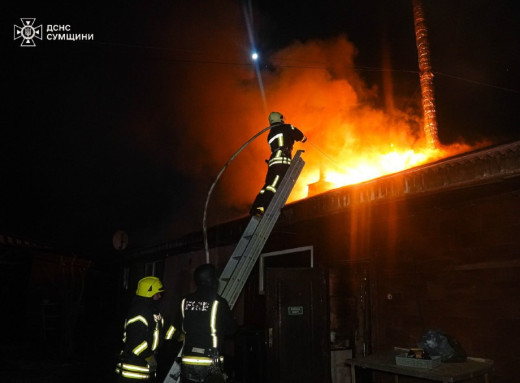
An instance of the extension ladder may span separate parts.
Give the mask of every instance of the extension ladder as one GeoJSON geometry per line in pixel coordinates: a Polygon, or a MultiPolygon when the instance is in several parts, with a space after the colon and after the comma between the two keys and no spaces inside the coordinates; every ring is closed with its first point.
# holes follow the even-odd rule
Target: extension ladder
{"type": "MultiPolygon", "coordinates": [[[[233,308],[271,232],[281,213],[281,210],[285,204],[305,164],[301,156],[302,150],[298,150],[292,160],[289,168],[283,178],[273,198],[262,216],[252,216],[244,232],[223,271],[219,279],[219,288],[218,293],[227,300],[231,308],[233,308]]],[[[178,360],[182,352],[182,348],[178,356],[172,366],[163,383],[177,383],[180,379],[180,365],[178,360]]]]}
{"type": "Polygon", "coordinates": [[[218,293],[227,300],[231,308],[233,308],[252,270],[271,232],[281,213],[281,210],[285,204],[298,178],[305,163],[301,157],[302,150],[298,150],[295,155],[272,200],[262,216],[253,216],[246,228],[219,279],[219,289],[218,293]]]}

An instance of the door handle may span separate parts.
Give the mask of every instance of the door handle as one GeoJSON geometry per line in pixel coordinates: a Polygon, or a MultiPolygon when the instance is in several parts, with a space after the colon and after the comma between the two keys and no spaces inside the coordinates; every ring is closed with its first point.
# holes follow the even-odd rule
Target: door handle
{"type": "Polygon", "coordinates": [[[273,344],[273,329],[272,327],[268,329],[268,347],[271,348],[272,348],[273,344]]]}

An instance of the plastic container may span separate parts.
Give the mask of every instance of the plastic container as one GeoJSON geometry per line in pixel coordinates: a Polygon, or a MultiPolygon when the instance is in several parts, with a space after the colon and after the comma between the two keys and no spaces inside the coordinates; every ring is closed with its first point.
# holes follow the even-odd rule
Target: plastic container
{"type": "Polygon", "coordinates": [[[441,356],[431,356],[431,359],[420,359],[407,357],[407,353],[403,353],[395,356],[396,364],[400,366],[404,366],[418,368],[433,369],[441,364],[441,356]]]}

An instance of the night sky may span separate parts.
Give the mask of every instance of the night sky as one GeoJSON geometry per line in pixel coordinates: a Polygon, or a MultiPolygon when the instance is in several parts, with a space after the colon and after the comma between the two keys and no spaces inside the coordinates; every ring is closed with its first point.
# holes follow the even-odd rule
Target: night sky
{"type": "MultiPolygon", "coordinates": [[[[223,1],[130,1],[80,5],[69,2],[21,2],[2,12],[3,61],[8,67],[2,71],[4,90],[1,149],[2,172],[0,232],[75,250],[81,254],[110,253],[113,233],[121,228],[129,234],[131,248],[153,245],[200,229],[207,190],[223,164],[248,139],[267,125],[267,112],[278,105],[272,97],[263,106],[250,54],[253,40],[262,58],[258,65],[267,82],[281,68],[295,76],[320,66],[319,57],[295,62],[273,59],[282,49],[299,44],[344,38],[354,45],[353,64],[357,79],[365,82],[367,89],[381,89],[382,72],[391,70],[397,109],[420,105],[417,58],[411,1],[260,1],[255,2],[223,1]],[[70,25],[73,33],[94,34],[94,41],[36,41],[36,47],[20,47],[20,40],[13,40],[13,27],[26,17],[36,17],[35,25],[70,25]]],[[[488,141],[494,144],[520,138],[520,53],[517,26],[520,15],[512,0],[424,0],[429,33],[441,143],[488,141]]],[[[264,162],[251,153],[245,153],[230,172],[236,175],[215,192],[208,214],[213,224],[244,216],[265,175],[251,172],[249,162],[264,162]],[[240,178],[258,178],[256,186],[240,192],[240,178]],[[237,200],[233,193],[247,194],[237,200]]]]}

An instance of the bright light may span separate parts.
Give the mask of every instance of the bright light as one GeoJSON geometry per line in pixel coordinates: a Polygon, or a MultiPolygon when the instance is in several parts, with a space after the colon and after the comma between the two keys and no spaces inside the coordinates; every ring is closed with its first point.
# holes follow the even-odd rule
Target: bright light
{"type": "Polygon", "coordinates": [[[256,61],[259,57],[258,53],[257,52],[253,52],[251,55],[251,58],[256,61]]]}
{"type": "Polygon", "coordinates": [[[378,154],[372,157],[363,157],[359,160],[345,167],[345,172],[340,172],[329,170],[325,170],[325,179],[337,187],[353,184],[366,181],[372,179],[385,175],[401,171],[426,162],[429,158],[434,158],[436,152],[432,150],[430,154],[426,148],[423,152],[417,152],[411,150],[394,151],[384,154],[378,154]]]}

